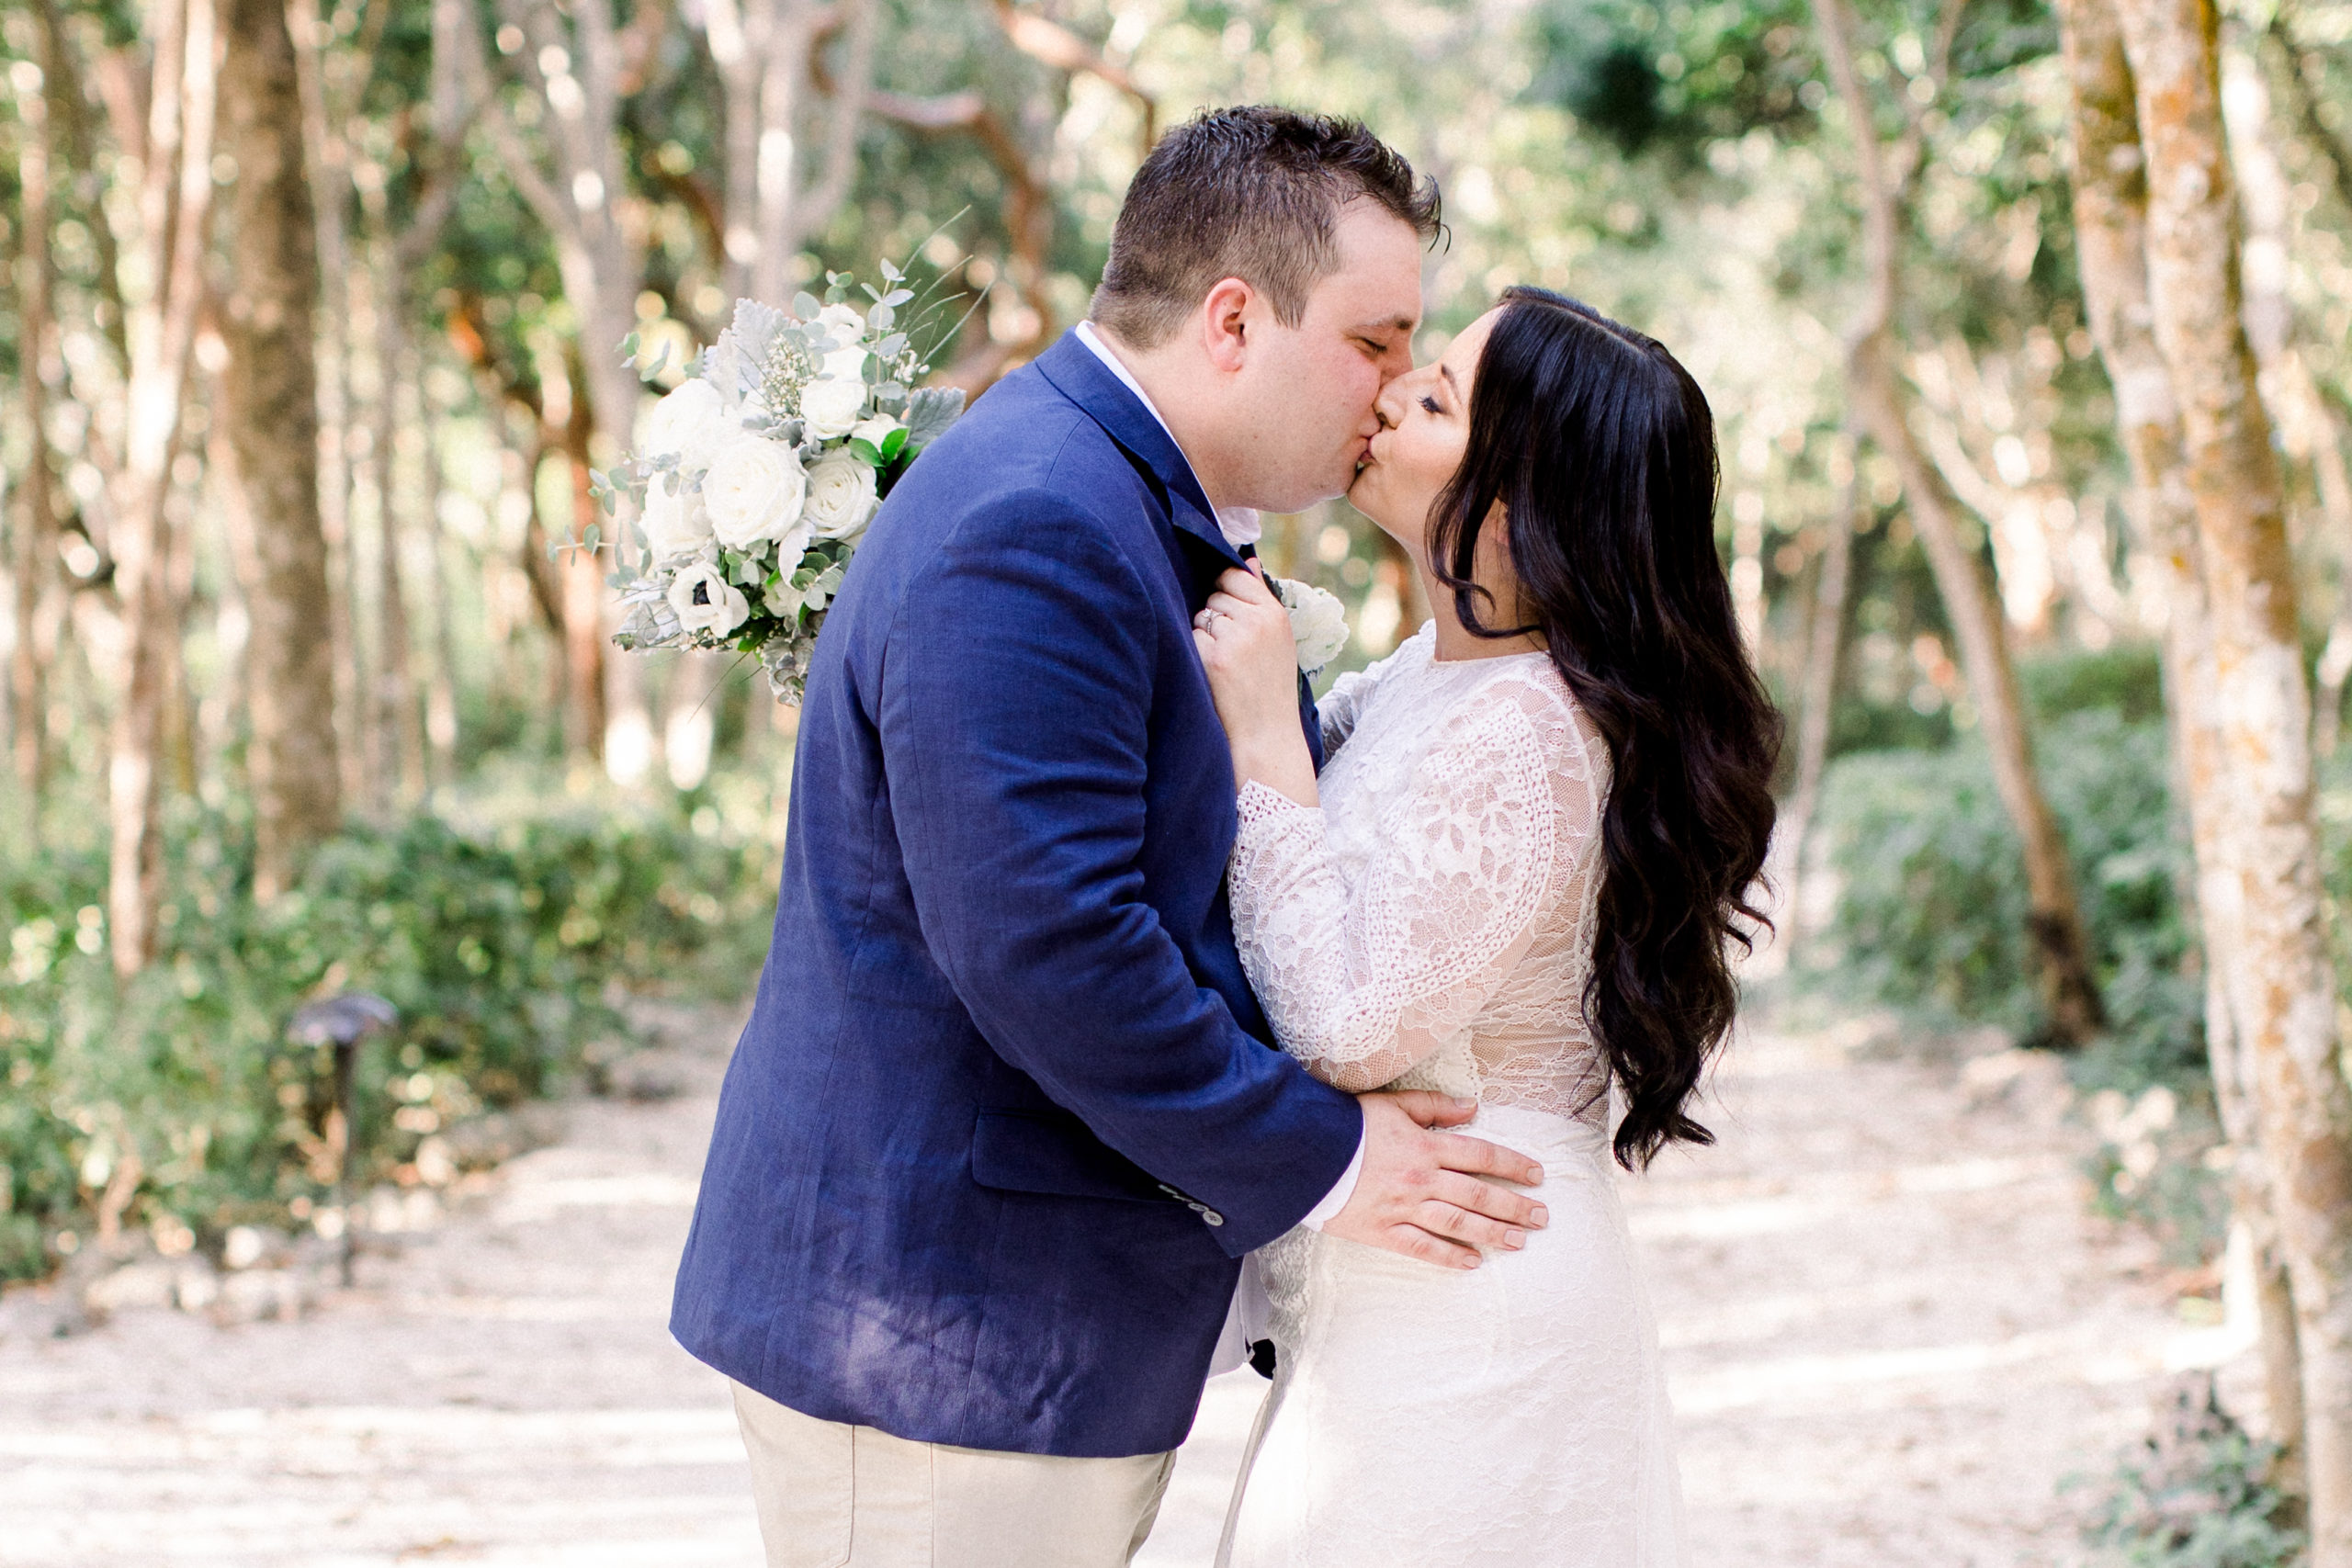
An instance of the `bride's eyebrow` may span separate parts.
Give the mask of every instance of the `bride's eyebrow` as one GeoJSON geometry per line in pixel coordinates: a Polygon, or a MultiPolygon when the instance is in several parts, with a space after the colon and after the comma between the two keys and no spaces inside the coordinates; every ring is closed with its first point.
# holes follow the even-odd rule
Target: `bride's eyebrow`
{"type": "Polygon", "coordinates": [[[1441,362],[1438,367],[1442,377],[1453,390],[1457,401],[1461,399],[1462,394],[1457,378],[1450,367],[1441,362]]]}

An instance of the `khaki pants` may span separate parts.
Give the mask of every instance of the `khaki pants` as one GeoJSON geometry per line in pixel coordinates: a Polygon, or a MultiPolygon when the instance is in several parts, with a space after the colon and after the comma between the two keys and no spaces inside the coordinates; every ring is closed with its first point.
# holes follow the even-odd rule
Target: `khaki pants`
{"type": "Polygon", "coordinates": [[[751,1462],[754,1496],[768,1568],[1121,1568],[1141,1547],[1155,1519],[1173,1463],[1173,1453],[1115,1459],[1075,1459],[985,1450],[910,1441],[871,1428],[814,1419],[736,1383],[734,1402],[751,1462]]]}

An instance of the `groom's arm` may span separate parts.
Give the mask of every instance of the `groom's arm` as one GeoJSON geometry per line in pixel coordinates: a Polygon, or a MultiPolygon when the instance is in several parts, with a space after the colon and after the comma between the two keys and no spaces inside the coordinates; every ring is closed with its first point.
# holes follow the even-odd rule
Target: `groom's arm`
{"type": "Polygon", "coordinates": [[[1122,1155],[1221,1214],[1217,1242],[1236,1256],[1283,1234],[1329,1194],[1355,1156],[1364,1126],[1357,1103],[1243,1033],[1216,993],[1200,986],[1145,897],[1140,868],[1153,686],[1186,672],[1162,668],[1154,609],[1140,576],[1101,525],[1047,494],[1035,492],[968,517],[910,585],[892,626],[876,705],[892,813],[925,941],[989,1043],[1122,1155]]]}

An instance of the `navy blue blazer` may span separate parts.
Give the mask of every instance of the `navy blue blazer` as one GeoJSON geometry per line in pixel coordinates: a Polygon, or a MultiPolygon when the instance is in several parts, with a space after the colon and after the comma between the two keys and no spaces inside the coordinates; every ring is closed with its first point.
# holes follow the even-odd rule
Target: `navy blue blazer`
{"type": "Polygon", "coordinates": [[[1114,1457],[1167,1450],[1187,1436],[1243,1254],[1290,1229],[1336,1184],[1361,1141],[1360,1109],[1277,1051],[1237,957],[1223,876],[1237,827],[1229,753],[1192,638],[1191,619],[1234,555],[1183,457],[1149,412],[1073,334],[996,387],[911,467],[870,527],[816,648],[802,709],[776,924],[752,1017],[731,1061],[673,1303],[673,1333],[699,1359],[796,1410],[914,1439],[1036,1454],[1114,1457]]]}

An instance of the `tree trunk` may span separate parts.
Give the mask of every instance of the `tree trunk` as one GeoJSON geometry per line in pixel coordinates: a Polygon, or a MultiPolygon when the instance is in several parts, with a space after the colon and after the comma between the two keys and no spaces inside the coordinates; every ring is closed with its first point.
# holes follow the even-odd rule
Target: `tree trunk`
{"type": "Polygon", "coordinates": [[[1851,440],[1843,446],[1846,471],[1834,516],[1830,518],[1815,591],[1802,684],[1795,783],[1791,804],[1776,832],[1775,852],[1785,914],[1776,942],[1790,943],[1796,938],[1804,841],[1817,804],[1826,762],[1844,647],[1853,541],[1861,494],[1851,440]]]}
{"type": "Polygon", "coordinates": [[[426,602],[430,609],[434,654],[424,711],[430,781],[436,787],[454,782],[458,728],[454,617],[447,560],[447,540],[444,537],[441,516],[446,480],[442,470],[439,413],[421,375],[415,378],[416,415],[424,444],[424,516],[430,546],[426,602]]]}
{"type": "Polygon", "coordinates": [[[374,410],[373,468],[378,502],[378,622],[377,679],[370,716],[377,738],[370,750],[380,761],[377,787],[381,804],[408,804],[422,797],[424,788],[424,742],[422,714],[413,679],[413,649],[405,581],[399,477],[399,403],[408,352],[405,315],[408,303],[397,245],[386,234],[377,247],[381,254],[375,277],[377,397],[374,410]]]}
{"type": "MultiPolygon", "coordinates": [[[[616,209],[627,192],[616,148],[621,60],[609,0],[574,0],[570,25],[548,0],[500,0],[500,15],[528,41],[519,57],[524,80],[548,107],[543,120],[555,178],[550,179],[493,96],[485,96],[485,123],[507,171],[552,238],[566,296],[580,314],[582,325],[573,379],[574,416],[566,438],[580,488],[587,485],[586,468],[609,467],[632,443],[640,389],[636,372],[619,358],[619,344],[636,327],[634,304],[643,274],[635,242],[616,209]]],[[[616,782],[634,785],[651,773],[657,748],[639,670],[628,661],[604,660],[594,660],[606,682],[593,705],[605,719],[595,748],[616,782]]],[[[603,565],[574,560],[568,569],[566,636],[575,679],[587,665],[584,639],[607,636],[610,594],[602,588],[603,565]],[[583,622],[592,572],[601,609],[593,628],[583,622]]],[[[600,516],[592,499],[576,510],[574,536],[600,516]]],[[[572,706],[575,742],[588,705],[576,691],[572,706]]],[[[469,61],[480,62],[478,40],[469,61]]]]}
{"type": "Polygon", "coordinates": [[[126,977],[143,967],[153,954],[160,873],[158,757],[168,660],[163,641],[177,620],[168,606],[167,508],[172,464],[179,445],[183,395],[195,331],[210,191],[217,39],[211,0],[180,0],[159,8],[150,111],[140,193],[140,242],[150,292],[133,311],[125,446],[111,544],[125,634],[122,684],[109,744],[110,852],[108,909],[112,962],[126,977]]]}
{"type": "Polygon", "coordinates": [[[2323,403],[2321,426],[2312,457],[2330,536],[2335,547],[2337,574],[2335,611],[2328,642],[2321,659],[2318,674],[2320,689],[2314,728],[2315,747],[2322,756],[2333,756],[2340,739],[2344,691],[2347,677],[2352,677],[2352,467],[2347,467],[2345,450],[2347,434],[2341,420],[2323,403]]]}
{"type": "Polygon", "coordinates": [[[782,308],[792,292],[791,266],[800,247],[834,212],[847,195],[855,166],[856,126],[871,74],[875,15],[874,0],[848,0],[844,6],[820,6],[803,0],[712,0],[704,12],[705,35],[720,79],[724,158],[723,284],[730,296],[750,296],[782,308]],[[810,107],[819,96],[816,61],[828,38],[838,30],[845,39],[822,114],[810,107]]]}
{"type": "Polygon", "coordinates": [[[2338,1066],[2335,979],[2322,904],[2304,675],[2280,482],[2244,326],[2233,186],[2221,117],[2215,13],[2205,0],[2119,0],[2148,174],[2149,276],[2154,330],[2178,401],[2211,616],[2214,694],[2227,792],[2220,847],[2230,870],[2208,918],[2234,931],[2227,982],[2241,1042],[2253,1067],[2255,1116],[2295,1304],[2302,1367],[2312,1568],[2352,1568],[2352,1091],[2338,1066]]]}
{"type": "MultiPolygon", "coordinates": [[[[2342,687],[2352,664],[2352,482],[2337,441],[2335,423],[2294,340],[2294,312],[2287,290],[2294,222],[2291,184],[2275,146],[2280,132],[2253,39],[2239,38],[2223,52],[2222,95],[2229,150],[2240,189],[2245,229],[2242,252],[2246,298],[2243,312],[2249,342],[2261,373],[2263,398],[2276,419],[2286,453],[2311,463],[2321,504],[2321,528],[2337,561],[2339,588],[2328,648],[2323,655],[2313,731],[2315,747],[2323,755],[2334,752],[2340,726],[2342,687]]],[[[2293,61],[2285,67],[2292,81],[2293,61]]]]}
{"type": "MultiPolygon", "coordinates": [[[[575,756],[603,762],[607,727],[605,701],[605,568],[599,553],[573,547],[560,552],[561,612],[566,682],[565,722],[567,750],[575,756]]],[[[591,490],[589,443],[591,425],[586,401],[575,398],[564,444],[572,510],[567,534],[576,542],[602,515],[591,490]]]]}
{"type": "Polygon", "coordinates": [[[327,553],[329,594],[327,620],[334,689],[334,717],[344,797],[364,796],[369,774],[362,714],[367,685],[356,634],[358,601],[356,551],[349,521],[353,479],[350,449],[350,337],[348,324],[351,276],[345,205],[351,185],[347,152],[327,102],[325,37],[317,0],[288,0],[288,14],[297,50],[296,74],[317,239],[315,248],[329,305],[317,322],[316,358],[319,510],[327,553]]]}
{"type": "Polygon", "coordinates": [[[222,133],[240,172],[229,198],[229,289],[222,311],[229,360],[221,378],[223,419],[245,523],[231,531],[232,552],[251,625],[244,663],[251,735],[248,760],[254,806],[256,899],[270,900],[293,883],[308,849],[335,831],[342,814],[333,642],[320,634],[334,616],[321,513],[315,305],[321,285],[315,217],[305,161],[293,42],[278,0],[227,0],[222,133]]]}
{"type": "Polygon", "coordinates": [[[56,51],[44,37],[41,82],[17,84],[16,107],[23,131],[19,157],[19,226],[24,247],[19,299],[19,357],[29,445],[23,499],[10,556],[15,635],[9,671],[12,758],[26,813],[20,828],[36,828],[47,774],[48,661],[40,631],[55,574],[57,504],[48,432],[48,366],[52,353],[56,266],[51,243],[51,136],[47,109],[48,74],[61,68],[56,51]]]}
{"type": "Polygon", "coordinates": [[[1848,332],[1848,387],[1859,425],[1895,465],[1915,530],[1926,553],[1956,639],[1999,795],[2019,837],[2029,891],[2029,935],[2051,1036],[2060,1045],[2080,1045],[2098,1034],[2105,1022],[2069,855],[2041,790],[2005,629],[1982,559],[1961,537],[1961,504],[1914,434],[1907,418],[1908,393],[1896,366],[1903,189],[1877,141],[1871,104],[1851,56],[1852,24],[1846,0],[1815,0],[1825,51],[1847,110],[1860,175],[1870,291],[1864,308],[1848,332]]]}
{"type": "Polygon", "coordinates": [[[2207,991],[2206,1042],[2224,1131],[2233,1148],[2232,1201],[2255,1246],[2261,1339],[2269,1389],[2271,1438],[2283,1448],[2280,1480],[2300,1492],[2301,1410],[2292,1309],[2286,1304],[2258,1139],[2226,979],[2237,964],[2231,925],[2204,916],[2231,903],[2222,840],[2226,804],[2225,757],[2214,704],[2211,632],[2180,410],[2154,331],[2147,254],[2148,195],[2134,84],[2119,22],[2108,0],[2062,0],[2058,9],[2071,91],[2074,209],[2077,256],[2089,323],[2115,391],[2119,437],[2130,467],[2134,492],[2130,512],[2143,552],[2164,574],[2167,616],[2161,648],[2175,775],[2188,827],[2197,880],[2182,900],[2196,909],[2207,991]]]}

